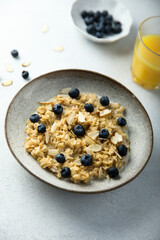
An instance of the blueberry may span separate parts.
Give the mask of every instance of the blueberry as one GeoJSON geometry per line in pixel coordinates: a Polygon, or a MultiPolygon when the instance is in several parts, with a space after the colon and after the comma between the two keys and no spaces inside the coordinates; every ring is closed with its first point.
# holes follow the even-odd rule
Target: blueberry
{"type": "Polygon", "coordinates": [[[86,29],[86,31],[90,34],[94,35],[96,30],[95,29],[94,25],[92,24],[93,25],[88,25],[86,29]]]}
{"type": "Polygon", "coordinates": [[[102,138],[106,139],[106,137],[107,139],[109,135],[109,131],[106,129],[101,129],[99,133],[99,137],[102,138]]]}
{"type": "Polygon", "coordinates": [[[79,89],[75,88],[72,88],[68,93],[71,98],[77,98],[78,97],[80,93],[79,89]]]}
{"type": "Polygon", "coordinates": [[[30,121],[33,123],[38,122],[40,118],[38,114],[34,114],[30,116],[30,121]]]}
{"type": "Polygon", "coordinates": [[[94,110],[94,106],[92,104],[88,103],[87,102],[84,106],[85,110],[88,112],[93,112],[94,110]]]}
{"type": "Polygon", "coordinates": [[[112,26],[112,21],[108,20],[107,17],[104,19],[104,20],[105,25],[109,26],[108,25],[112,26]]]}
{"type": "Polygon", "coordinates": [[[27,79],[29,75],[29,72],[27,71],[22,71],[22,77],[25,79],[27,79]]]}
{"type": "Polygon", "coordinates": [[[108,15],[108,11],[104,10],[103,12],[102,10],[102,14],[103,16],[107,16],[108,15]]]}
{"type": "Polygon", "coordinates": [[[121,25],[113,25],[112,28],[112,32],[115,33],[120,33],[122,30],[121,25]]]}
{"type": "Polygon", "coordinates": [[[85,134],[85,130],[82,125],[76,125],[75,127],[74,125],[73,131],[75,135],[79,136],[83,136],[85,134]]]}
{"type": "Polygon", "coordinates": [[[86,154],[82,156],[81,159],[81,164],[85,166],[87,166],[92,165],[93,161],[92,156],[88,154],[86,154]]]}
{"type": "Polygon", "coordinates": [[[104,106],[108,106],[110,101],[109,102],[109,98],[106,96],[102,96],[100,99],[100,103],[104,106]]]}
{"type": "Polygon", "coordinates": [[[119,170],[115,167],[110,167],[107,171],[107,172],[111,179],[112,178],[116,178],[119,174],[119,170]]]}
{"type": "Polygon", "coordinates": [[[62,168],[61,172],[61,176],[64,178],[68,178],[69,177],[71,173],[70,168],[66,167],[62,168]]]}
{"type": "Polygon", "coordinates": [[[82,18],[88,17],[86,16],[88,15],[87,11],[82,11],[81,14],[82,18]]]}
{"type": "Polygon", "coordinates": [[[14,57],[17,57],[18,55],[18,51],[14,49],[14,50],[11,51],[11,55],[14,57]]]}
{"type": "Polygon", "coordinates": [[[121,22],[117,21],[114,21],[113,24],[116,25],[117,25],[121,26],[121,22]]]}
{"type": "Polygon", "coordinates": [[[119,117],[117,121],[118,125],[123,126],[125,126],[127,123],[126,119],[125,119],[121,117],[120,118],[119,117]]]}
{"type": "Polygon", "coordinates": [[[42,124],[37,127],[37,131],[40,133],[44,133],[46,130],[46,126],[43,124],[42,124]]]}
{"type": "Polygon", "coordinates": [[[111,25],[106,25],[105,28],[105,32],[107,35],[112,33],[112,30],[111,25]]]}
{"type": "Polygon", "coordinates": [[[94,20],[96,21],[100,18],[101,14],[100,11],[98,11],[94,13],[94,20]]]}
{"type": "Polygon", "coordinates": [[[63,111],[63,107],[59,104],[55,104],[57,105],[54,105],[52,109],[55,114],[61,114],[63,111]]]}
{"type": "Polygon", "coordinates": [[[88,25],[93,24],[94,20],[94,18],[93,17],[89,17],[87,16],[84,20],[86,25],[88,25]]]}
{"type": "Polygon", "coordinates": [[[113,16],[111,15],[107,15],[106,18],[108,21],[112,22],[113,20],[113,16]]]}
{"type": "Polygon", "coordinates": [[[94,16],[94,12],[92,11],[88,11],[88,16],[93,17],[94,16]]]}
{"type": "Polygon", "coordinates": [[[104,23],[101,23],[97,24],[97,26],[95,28],[97,32],[104,32],[105,28],[103,24],[104,23]]]}
{"type": "Polygon", "coordinates": [[[104,34],[103,32],[96,32],[95,36],[98,38],[103,38],[104,34]]]}
{"type": "Polygon", "coordinates": [[[104,24],[105,22],[105,17],[101,16],[100,16],[98,20],[99,23],[104,24]]]}
{"type": "Polygon", "coordinates": [[[64,163],[65,161],[65,156],[62,154],[57,154],[56,157],[56,161],[60,163],[64,163]]]}
{"type": "Polygon", "coordinates": [[[127,154],[127,147],[123,144],[121,145],[119,145],[117,149],[118,149],[118,153],[122,156],[126,156],[127,154]]]}

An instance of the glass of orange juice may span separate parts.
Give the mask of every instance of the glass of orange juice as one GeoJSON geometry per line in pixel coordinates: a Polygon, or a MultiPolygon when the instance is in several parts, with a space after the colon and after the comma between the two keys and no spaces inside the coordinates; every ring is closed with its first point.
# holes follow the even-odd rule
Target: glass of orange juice
{"type": "Polygon", "coordinates": [[[134,82],[135,82],[144,88],[149,89],[160,89],[160,16],[154,16],[156,17],[151,17],[147,19],[142,22],[139,28],[137,37],[134,49],[134,53],[133,58],[131,69],[132,75],[134,82]]]}

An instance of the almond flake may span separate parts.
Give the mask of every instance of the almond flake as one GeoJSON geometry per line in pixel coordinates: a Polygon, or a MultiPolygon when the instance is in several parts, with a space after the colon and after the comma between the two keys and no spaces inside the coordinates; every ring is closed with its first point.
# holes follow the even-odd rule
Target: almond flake
{"type": "Polygon", "coordinates": [[[58,125],[55,121],[55,124],[54,122],[51,128],[51,133],[54,133],[58,126],[58,125]]]}
{"type": "Polygon", "coordinates": [[[68,125],[71,125],[72,124],[74,120],[75,114],[73,111],[68,117],[67,120],[68,125]]]}
{"type": "Polygon", "coordinates": [[[22,67],[26,67],[30,65],[30,62],[29,61],[27,62],[22,63],[22,67]]]}
{"type": "Polygon", "coordinates": [[[100,111],[100,117],[108,115],[112,112],[110,109],[105,109],[104,111],[100,111]]]}
{"type": "Polygon", "coordinates": [[[65,49],[61,46],[57,46],[59,47],[54,48],[54,51],[59,52],[63,51],[65,49]]]}
{"type": "Polygon", "coordinates": [[[13,72],[14,70],[14,69],[10,63],[7,63],[6,62],[5,67],[8,72],[13,72]]]}
{"type": "Polygon", "coordinates": [[[103,171],[101,166],[99,169],[99,173],[98,174],[100,179],[103,175],[103,171]]]}
{"type": "Polygon", "coordinates": [[[116,155],[121,159],[123,158],[114,150],[113,150],[116,155]]]}
{"type": "Polygon", "coordinates": [[[85,139],[89,145],[92,145],[96,143],[90,138],[91,137],[86,136],[85,135],[85,139]]]}
{"type": "Polygon", "coordinates": [[[49,29],[48,25],[44,24],[43,26],[42,24],[42,32],[45,33],[49,30],[49,29]]]}
{"type": "Polygon", "coordinates": [[[61,89],[59,92],[59,94],[68,94],[68,92],[72,89],[70,88],[63,88],[65,89],[61,89]]]}
{"type": "Polygon", "coordinates": [[[117,132],[115,133],[115,137],[116,137],[118,142],[121,142],[123,139],[121,135],[117,132]]]}
{"type": "Polygon", "coordinates": [[[81,122],[85,122],[85,117],[82,112],[79,112],[78,117],[78,121],[81,122]]]}
{"type": "Polygon", "coordinates": [[[88,136],[92,138],[94,141],[96,139],[99,134],[99,131],[95,131],[88,133],[88,136]]]}
{"type": "Polygon", "coordinates": [[[7,81],[2,82],[2,85],[5,86],[9,86],[13,84],[13,81],[11,80],[7,81]]]}
{"type": "Polygon", "coordinates": [[[47,105],[52,103],[52,101],[47,101],[49,102],[37,102],[40,104],[47,105]]]}
{"type": "Polygon", "coordinates": [[[91,151],[88,146],[87,148],[86,146],[86,150],[85,148],[87,154],[90,154],[90,156],[92,152],[91,151]]]}
{"type": "Polygon", "coordinates": [[[73,162],[75,163],[79,166],[81,166],[82,165],[80,161],[80,159],[77,159],[73,162]]]}
{"type": "Polygon", "coordinates": [[[51,171],[55,173],[58,172],[58,169],[54,166],[50,168],[51,171]]]}
{"type": "Polygon", "coordinates": [[[46,142],[47,145],[49,142],[49,133],[48,130],[45,134],[46,142]]]}
{"type": "Polygon", "coordinates": [[[118,142],[116,137],[114,136],[111,137],[111,142],[116,145],[117,143],[118,142]]]}
{"type": "Polygon", "coordinates": [[[56,156],[58,154],[58,150],[56,149],[48,149],[48,155],[52,156],[56,156]]]}
{"type": "Polygon", "coordinates": [[[88,149],[94,152],[98,152],[101,151],[102,147],[100,145],[96,144],[93,144],[91,145],[87,148],[90,148],[88,149]]]}

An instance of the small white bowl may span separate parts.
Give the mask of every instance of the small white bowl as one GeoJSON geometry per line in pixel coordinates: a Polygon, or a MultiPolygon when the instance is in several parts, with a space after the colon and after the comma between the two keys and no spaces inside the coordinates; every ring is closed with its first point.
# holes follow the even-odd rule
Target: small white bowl
{"type": "Polygon", "coordinates": [[[115,0],[78,0],[73,3],[71,11],[71,16],[74,24],[76,28],[83,36],[92,41],[99,43],[107,43],[114,42],[120,39],[125,37],[129,34],[132,23],[132,18],[129,9],[124,5],[120,2],[115,0]],[[91,10],[95,12],[95,11],[101,11],[106,10],[113,16],[115,20],[120,21],[122,24],[122,32],[118,34],[107,36],[103,38],[98,38],[91,35],[86,32],[86,26],[84,21],[81,16],[81,12],[84,10],[89,11],[91,10]]]}

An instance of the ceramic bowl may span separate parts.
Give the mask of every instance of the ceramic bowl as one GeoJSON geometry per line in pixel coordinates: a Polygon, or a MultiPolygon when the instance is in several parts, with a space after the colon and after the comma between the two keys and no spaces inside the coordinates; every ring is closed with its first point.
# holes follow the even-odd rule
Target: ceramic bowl
{"type": "Polygon", "coordinates": [[[79,32],[85,37],[90,40],[99,43],[109,43],[114,42],[120,39],[125,37],[129,34],[132,23],[132,18],[129,9],[119,1],[113,0],[78,0],[73,3],[71,10],[71,15],[74,25],[79,32]],[[86,32],[86,26],[81,16],[81,12],[84,10],[88,11],[90,10],[94,11],[94,12],[99,10],[100,11],[106,10],[113,16],[115,20],[120,21],[122,24],[122,32],[118,34],[111,35],[104,38],[97,38],[91,35],[86,32]]]}
{"type": "Polygon", "coordinates": [[[31,174],[44,182],[61,189],[75,192],[86,193],[95,193],[113,190],[131,181],[142,171],[149,159],[152,151],[153,139],[153,135],[151,123],[147,113],[138,99],[131,92],[118,82],[106,76],[93,72],[82,70],[61,70],[45,74],[27,83],[16,95],[11,102],[6,115],[5,124],[5,134],[8,145],[15,159],[31,174]],[[125,106],[127,123],[129,131],[130,147],[130,159],[126,166],[120,173],[120,179],[111,179],[93,180],[88,184],[75,184],[69,181],[60,180],[47,170],[41,168],[36,160],[28,153],[24,150],[25,136],[25,131],[26,121],[31,114],[35,112],[39,101],[46,101],[56,95],[60,89],[66,88],[69,87],[77,87],[83,92],[90,92],[95,93],[101,96],[105,95],[109,96],[110,100],[114,102],[119,102],[121,105],[125,106]]]}

